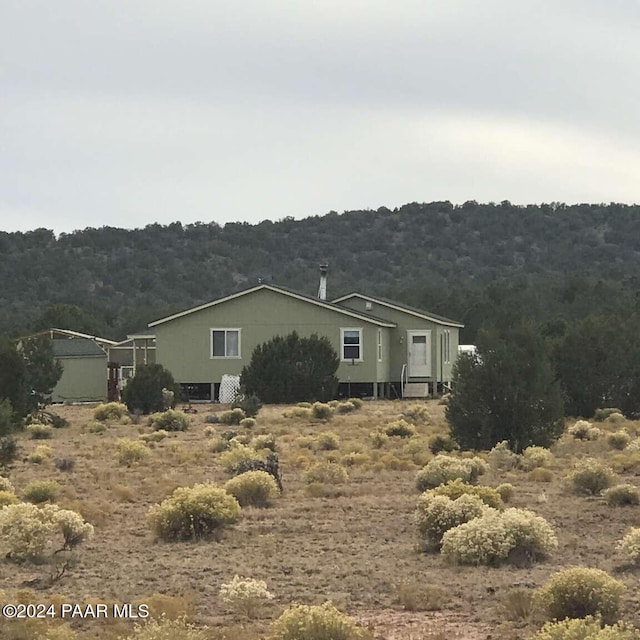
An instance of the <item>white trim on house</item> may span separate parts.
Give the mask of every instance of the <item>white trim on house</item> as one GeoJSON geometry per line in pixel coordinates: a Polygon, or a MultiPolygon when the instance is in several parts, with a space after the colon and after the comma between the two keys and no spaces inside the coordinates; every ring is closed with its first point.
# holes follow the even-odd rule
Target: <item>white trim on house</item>
{"type": "Polygon", "coordinates": [[[414,316],[445,326],[464,328],[464,324],[451,320],[436,317],[427,313],[420,312],[409,308],[370,296],[368,296],[358,293],[351,293],[336,299],[332,300],[332,304],[337,304],[351,298],[357,297],[369,302],[379,304],[414,316]]]}
{"type": "Polygon", "coordinates": [[[150,328],[211,307],[248,294],[264,289],[272,291],[312,304],[319,306],[356,319],[384,327],[395,328],[395,323],[379,319],[350,310],[338,307],[337,305],[295,293],[285,289],[271,285],[262,284],[251,288],[204,304],[149,323],[150,328]]]}
{"type": "Polygon", "coordinates": [[[233,327],[216,327],[210,329],[210,359],[241,359],[241,329],[233,327]],[[225,340],[225,355],[214,355],[214,332],[224,332],[225,340]],[[233,332],[237,333],[237,355],[227,355],[228,348],[227,335],[229,332],[233,332]]]}
{"type": "Polygon", "coordinates": [[[364,362],[363,353],[363,327],[345,327],[340,329],[340,343],[341,345],[340,358],[342,362],[364,362]],[[354,347],[354,344],[345,344],[345,332],[357,332],[359,340],[358,345],[359,357],[355,358],[345,358],[345,347],[354,347]]]}

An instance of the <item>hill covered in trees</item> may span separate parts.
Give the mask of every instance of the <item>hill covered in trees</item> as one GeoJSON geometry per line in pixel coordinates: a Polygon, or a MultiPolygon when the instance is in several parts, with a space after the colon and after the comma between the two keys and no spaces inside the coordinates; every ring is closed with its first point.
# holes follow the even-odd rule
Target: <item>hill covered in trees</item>
{"type": "Polygon", "coordinates": [[[296,220],[267,221],[254,225],[243,223],[152,224],[142,229],[90,228],[57,237],[45,228],[25,233],[0,233],[0,331],[14,335],[49,326],[61,326],[117,339],[144,328],[150,320],[215,298],[258,282],[272,282],[316,295],[319,262],[329,262],[329,298],[355,290],[396,299],[465,322],[464,341],[472,342],[479,326],[510,324],[522,316],[532,319],[548,334],[561,333],[568,322],[592,315],[627,317],[640,309],[640,206],[583,204],[579,205],[550,204],[518,206],[505,202],[493,204],[435,202],[427,204],[410,203],[394,210],[354,211],[296,220]]]}

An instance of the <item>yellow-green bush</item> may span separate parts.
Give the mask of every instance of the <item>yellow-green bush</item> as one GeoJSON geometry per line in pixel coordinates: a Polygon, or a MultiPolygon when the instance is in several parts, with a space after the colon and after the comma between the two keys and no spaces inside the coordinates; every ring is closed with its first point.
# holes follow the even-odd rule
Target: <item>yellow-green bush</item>
{"type": "Polygon", "coordinates": [[[430,418],[428,409],[426,405],[415,405],[406,409],[402,411],[402,416],[415,423],[426,423],[430,422],[430,418]]]}
{"type": "Polygon", "coordinates": [[[489,461],[491,468],[495,471],[503,471],[513,469],[519,464],[520,456],[511,450],[508,441],[504,440],[496,444],[489,453],[489,461]]]}
{"type": "Polygon", "coordinates": [[[339,402],[335,409],[338,414],[345,414],[353,412],[356,408],[352,402],[348,401],[339,402]]]}
{"type": "Polygon", "coordinates": [[[26,431],[31,439],[49,439],[53,437],[54,432],[54,428],[50,425],[43,424],[35,422],[26,426],[26,431]]]}
{"type": "Polygon", "coordinates": [[[568,433],[576,439],[585,440],[596,440],[602,435],[602,431],[597,427],[593,426],[590,422],[583,420],[579,420],[568,428],[568,433]]]}
{"type": "Polygon", "coordinates": [[[18,498],[13,492],[0,490],[0,509],[8,505],[17,504],[18,502],[18,498]]]}
{"type": "Polygon", "coordinates": [[[601,616],[605,624],[613,624],[619,618],[621,599],[626,590],[625,584],[613,578],[604,571],[595,568],[575,567],[562,570],[553,575],[537,592],[536,597],[539,605],[549,620],[562,620],[568,618],[584,618],[588,616],[601,616]]]}
{"type": "Polygon", "coordinates": [[[640,492],[636,486],[629,484],[620,484],[607,489],[603,494],[608,505],[615,506],[638,505],[640,504],[640,492]]]}
{"type": "Polygon", "coordinates": [[[363,407],[364,402],[361,398],[353,397],[352,398],[348,398],[348,400],[347,401],[354,405],[355,409],[359,409],[363,407]]]}
{"type": "Polygon", "coordinates": [[[311,407],[311,414],[314,419],[329,420],[332,416],[333,412],[333,408],[328,404],[319,402],[314,402],[311,407]]]}
{"type": "Polygon", "coordinates": [[[508,483],[502,483],[496,487],[495,490],[500,496],[504,503],[508,503],[513,496],[515,490],[512,484],[508,483]]]}
{"type": "Polygon", "coordinates": [[[258,470],[243,473],[231,479],[225,483],[224,488],[227,492],[236,498],[241,507],[247,506],[264,507],[268,507],[274,498],[279,497],[279,490],[276,482],[272,475],[264,471],[258,470]]]}
{"type": "Polygon", "coordinates": [[[256,419],[252,417],[245,417],[247,418],[243,418],[239,423],[239,426],[250,429],[254,427],[256,424],[256,419]]]}
{"type": "Polygon", "coordinates": [[[443,495],[455,500],[463,495],[472,495],[478,497],[482,502],[488,506],[499,509],[503,507],[503,501],[499,492],[495,489],[485,486],[471,485],[464,482],[459,478],[457,478],[427,491],[434,495],[443,495]]]}
{"type": "Polygon", "coordinates": [[[490,508],[481,516],[466,523],[451,529],[443,535],[441,551],[445,559],[453,564],[496,565],[506,562],[532,562],[544,558],[557,548],[557,538],[552,528],[545,519],[528,510],[509,508],[502,512],[490,508]]]}
{"type": "Polygon", "coordinates": [[[28,456],[28,462],[36,464],[40,464],[47,460],[51,457],[52,453],[52,449],[47,445],[38,445],[34,451],[28,456]]]}
{"type": "Polygon", "coordinates": [[[418,473],[416,477],[416,484],[419,491],[424,491],[428,489],[433,488],[458,478],[467,483],[475,483],[480,475],[485,474],[488,468],[486,463],[481,459],[477,457],[467,458],[460,458],[439,454],[431,460],[418,473]]]}
{"type": "Polygon", "coordinates": [[[388,423],[383,432],[388,436],[393,437],[408,438],[413,437],[416,433],[416,427],[405,420],[401,418],[388,423]]]}
{"type": "Polygon", "coordinates": [[[229,473],[234,473],[240,464],[254,460],[263,460],[262,456],[257,451],[250,447],[239,443],[237,441],[231,440],[229,449],[225,451],[219,456],[218,461],[225,471],[229,473]]]}
{"type": "Polygon", "coordinates": [[[56,481],[50,480],[37,480],[29,482],[24,489],[23,494],[26,501],[37,504],[55,500],[56,497],[60,489],[60,485],[56,481]]]}
{"type": "Polygon", "coordinates": [[[211,534],[216,530],[237,521],[241,513],[241,508],[237,500],[220,486],[209,484],[197,484],[192,487],[179,487],[169,497],[149,510],[148,517],[148,524],[157,538],[169,541],[180,540],[200,539],[211,534]]]}
{"type": "Polygon", "coordinates": [[[3,476],[0,476],[0,491],[16,492],[13,485],[9,479],[3,476]]]}
{"type": "Polygon", "coordinates": [[[546,483],[552,481],[554,476],[553,471],[550,469],[540,467],[532,470],[528,475],[529,480],[536,482],[542,482],[546,483]]]}
{"type": "Polygon", "coordinates": [[[348,481],[348,474],[345,468],[340,464],[332,462],[318,462],[307,469],[304,473],[304,480],[308,483],[342,484],[348,481]]]}
{"type": "Polygon", "coordinates": [[[140,462],[146,459],[149,455],[149,449],[143,442],[129,439],[122,438],[116,441],[116,457],[119,463],[130,467],[135,462],[140,462]]]}
{"type": "Polygon", "coordinates": [[[389,436],[385,432],[381,431],[370,432],[369,437],[372,442],[372,446],[376,449],[382,448],[385,444],[389,442],[389,436]]]}
{"type": "Polygon", "coordinates": [[[326,432],[318,434],[315,439],[315,448],[318,450],[330,451],[339,449],[340,443],[340,437],[336,433],[330,432],[326,432]]]}
{"type": "Polygon", "coordinates": [[[573,490],[577,493],[592,495],[597,495],[612,485],[615,478],[612,469],[593,458],[587,458],[577,462],[569,478],[573,490]]]}
{"type": "Polygon", "coordinates": [[[251,442],[251,447],[258,451],[263,449],[267,449],[274,452],[277,450],[277,444],[275,436],[270,433],[268,434],[262,434],[255,437],[251,442]]]}
{"type": "Polygon", "coordinates": [[[139,437],[140,440],[146,443],[150,442],[155,443],[159,442],[167,438],[169,435],[168,430],[160,429],[147,434],[140,434],[139,437]]]}
{"type": "Polygon", "coordinates": [[[187,622],[185,617],[174,620],[161,618],[159,619],[153,619],[143,624],[136,624],[132,633],[125,637],[121,637],[117,640],[209,640],[210,638],[208,627],[197,627],[187,622]]]}
{"type": "Polygon", "coordinates": [[[549,449],[535,445],[525,448],[523,451],[519,461],[519,466],[525,471],[530,471],[537,468],[545,468],[550,466],[553,461],[553,455],[549,449]]]}
{"type": "Polygon", "coordinates": [[[189,425],[189,418],[184,412],[171,409],[165,411],[152,414],[149,419],[150,424],[156,432],[160,430],[167,431],[184,431],[188,429],[189,425]]]}
{"type": "Polygon", "coordinates": [[[620,430],[615,432],[607,434],[607,444],[611,447],[618,450],[622,450],[626,448],[629,444],[631,440],[630,435],[624,430],[620,430]]]}
{"type": "Polygon", "coordinates": [[[282,614],[272,625],[269,640],[359,640],[365,637],[363,630],[358,627],[353,619],[342,613],[330,601],[322,605],[311,606],[295,604],[286,609],[282,614]]]}
{"type": "Polygon", "coordinates": [[[639,565],[640,563],[640,528],[632,527],[625,535],[618,544],[617,549],[625,556],[627,560],[634,564],[639,565]]]}
{"type": "Polygon", "coordinates": [[[435,495],[431,492],[425,492],[418,498],[417,507],[413,517],[421,538],[428,549],[439,549],[445,532],[482,515],[486,512],[487,507],[479,497],[467,494],[461,494],[454,499],[444,495],[435,495]]]}
{"type": "Polygon", "coordinates": [[[94,419],[99,421],[118,420],[128,415],[128,410],[126,405],[118,402],[108,402],[110,403],[99,404],[94,411],[94,419]]]}
{"type": "Polygon", "coordinates": [[[239,425],[242,420],[246,418],[246,416],[243,410],[239,408],[229,410],[225,411],[219,414],[219,422],[226,425],[239,425]]]}
{"type": "Polygon", "coordinates": [[[585,618],[578,618],[546,623],[539,632],[529,638],[529,640],[640,640],[640,631],[631,625],[623,623],[617,623],[612,626],[607,625],[603,626],[600,618],[589,616],[585,618]]]}
{"type": "Polygon", "coordinates": [[[594,416],[594,421],[598,422],[602,422],[608,418],[613,414],[618,414],[622,415],[621,409],[616,408],[600,408],[596,410],[594,416]]]}

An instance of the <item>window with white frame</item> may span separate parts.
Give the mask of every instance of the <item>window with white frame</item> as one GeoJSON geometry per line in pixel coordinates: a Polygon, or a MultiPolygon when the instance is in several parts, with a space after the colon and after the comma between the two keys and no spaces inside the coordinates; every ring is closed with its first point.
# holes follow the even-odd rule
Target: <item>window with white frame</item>
{"type": "Polygon", "coordinates": [[[378,361],[381,362],[382,360],[382,329],[378,329],[377,332],[377,353],[378,361]]]}
{"type": "Polygon", "coordinates": [[[341,359],[344,360],[362,361],[362,328],[341,328],[341,359]]]}
{"type": "Polygon", "coordinates": [[[211,329],[211,358],[240,358],[240,329],[211,329]]]}

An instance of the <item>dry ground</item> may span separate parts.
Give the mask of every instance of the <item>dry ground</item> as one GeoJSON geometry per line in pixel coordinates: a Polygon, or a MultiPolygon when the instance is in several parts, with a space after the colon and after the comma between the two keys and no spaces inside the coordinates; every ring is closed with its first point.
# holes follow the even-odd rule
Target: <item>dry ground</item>
{"type": "MultiPolygon", "coordinates": [[[[531,508],[549,520],[559,535],[559,549],[548,561],[525,568],[450,567],[436,554],[420,553],[412,516],[416,504],[415,473],[429,459],[428,437],[446,431],[443,408],[435,401],[427,401],[428,419],[417,424],[418,435],[410,440],[394,438],[381,449],[374,449],[369,435],[417,403],[371,401],[352,414],[336,415],[328,422],[313,422],[284,416],[287,406],[263,407],[252,433],[273,433],[277,438],[285,492],[270,509],[245,509],[242,520],[224,533],[220,541],[171,543],[155,542],[146,524],[147,510],[177,487],[205,481],[224,482],[227,478],[205,432],[205,416],[220,409],[219,405],[200,405],[189,429],[152,446],[149,459],[126,468],[115,459],[115,440],[151,431],[144,417],[138,425],[110,423],[102,433],[94,432],[93,407],[62,406],[55,409],[72,423],[44,442],[53,449],[52,459],[36,465],[26,456],[42,443],[20,436],[23,457],[8,473],[19,495],[26,484],[33,479],[55,479],[62,487],[57,504],[78,511],[95,526],[95,538],[79,547],[67,572],[51,586],[46,586],[61,559],[38,565],[0,561],[0,587],[7,596],[34,602],[144,602],[172,617],[186,612],[197,624],[206,624],[217,630],[212,637],[241,640],[265,637],[269,623],[289,602],[320,603],[328,599],[369,627],[375,639],[525,639],[537,628],[535,619],[518,617],[515,605],[504,605],[513,590],[538,587],[557,569],[575,565],[596,566],[612,573],[628,585],[624,618],[640,624],[638,577],[615,552],[615,544],[630,525],[640,526],[640,507],[611,508],[600,498],[578,497],[567,491],[563,480],[574,458],[590,455],[614,461],[619,469],[629,467],[620,480],[638,485],[640,458],[616,458],[603,439],[585,443],[565,436],[554,448],[556,455],[551,482],[534,482],[524,471],[494,472],[481,477],[481,484],[513,483],[515,490],[512,506],[531,508]],[[244,621],[225,611],[217,596],[220,586],[236,574],[266,580],[275,599],[258,621],[244,621]],[[326,496],[309,496],[302,472],[316,459],[340,459],[352,452],[362,453],[349,468],[349,484],[329,488],[326,496]],[[332,431],[340,436],[339,451],[313,451],[299,446],[298,437],[332,431]],[[52,460],[70,456],[76,461],[72,471],[58,471],[52,460]]],[[[86,638],[114,639],[127,632],[131,624],[99,621],[74,625],[86,638]]],[[[20,627],[0,620],[0,637],[10,640],[34,637],[20,627]]],[[[639,424],[626,422],[621,425],[634,434],[639,424]]],[[[230,428],[215,424],[217,433],[230,428]]]]}

